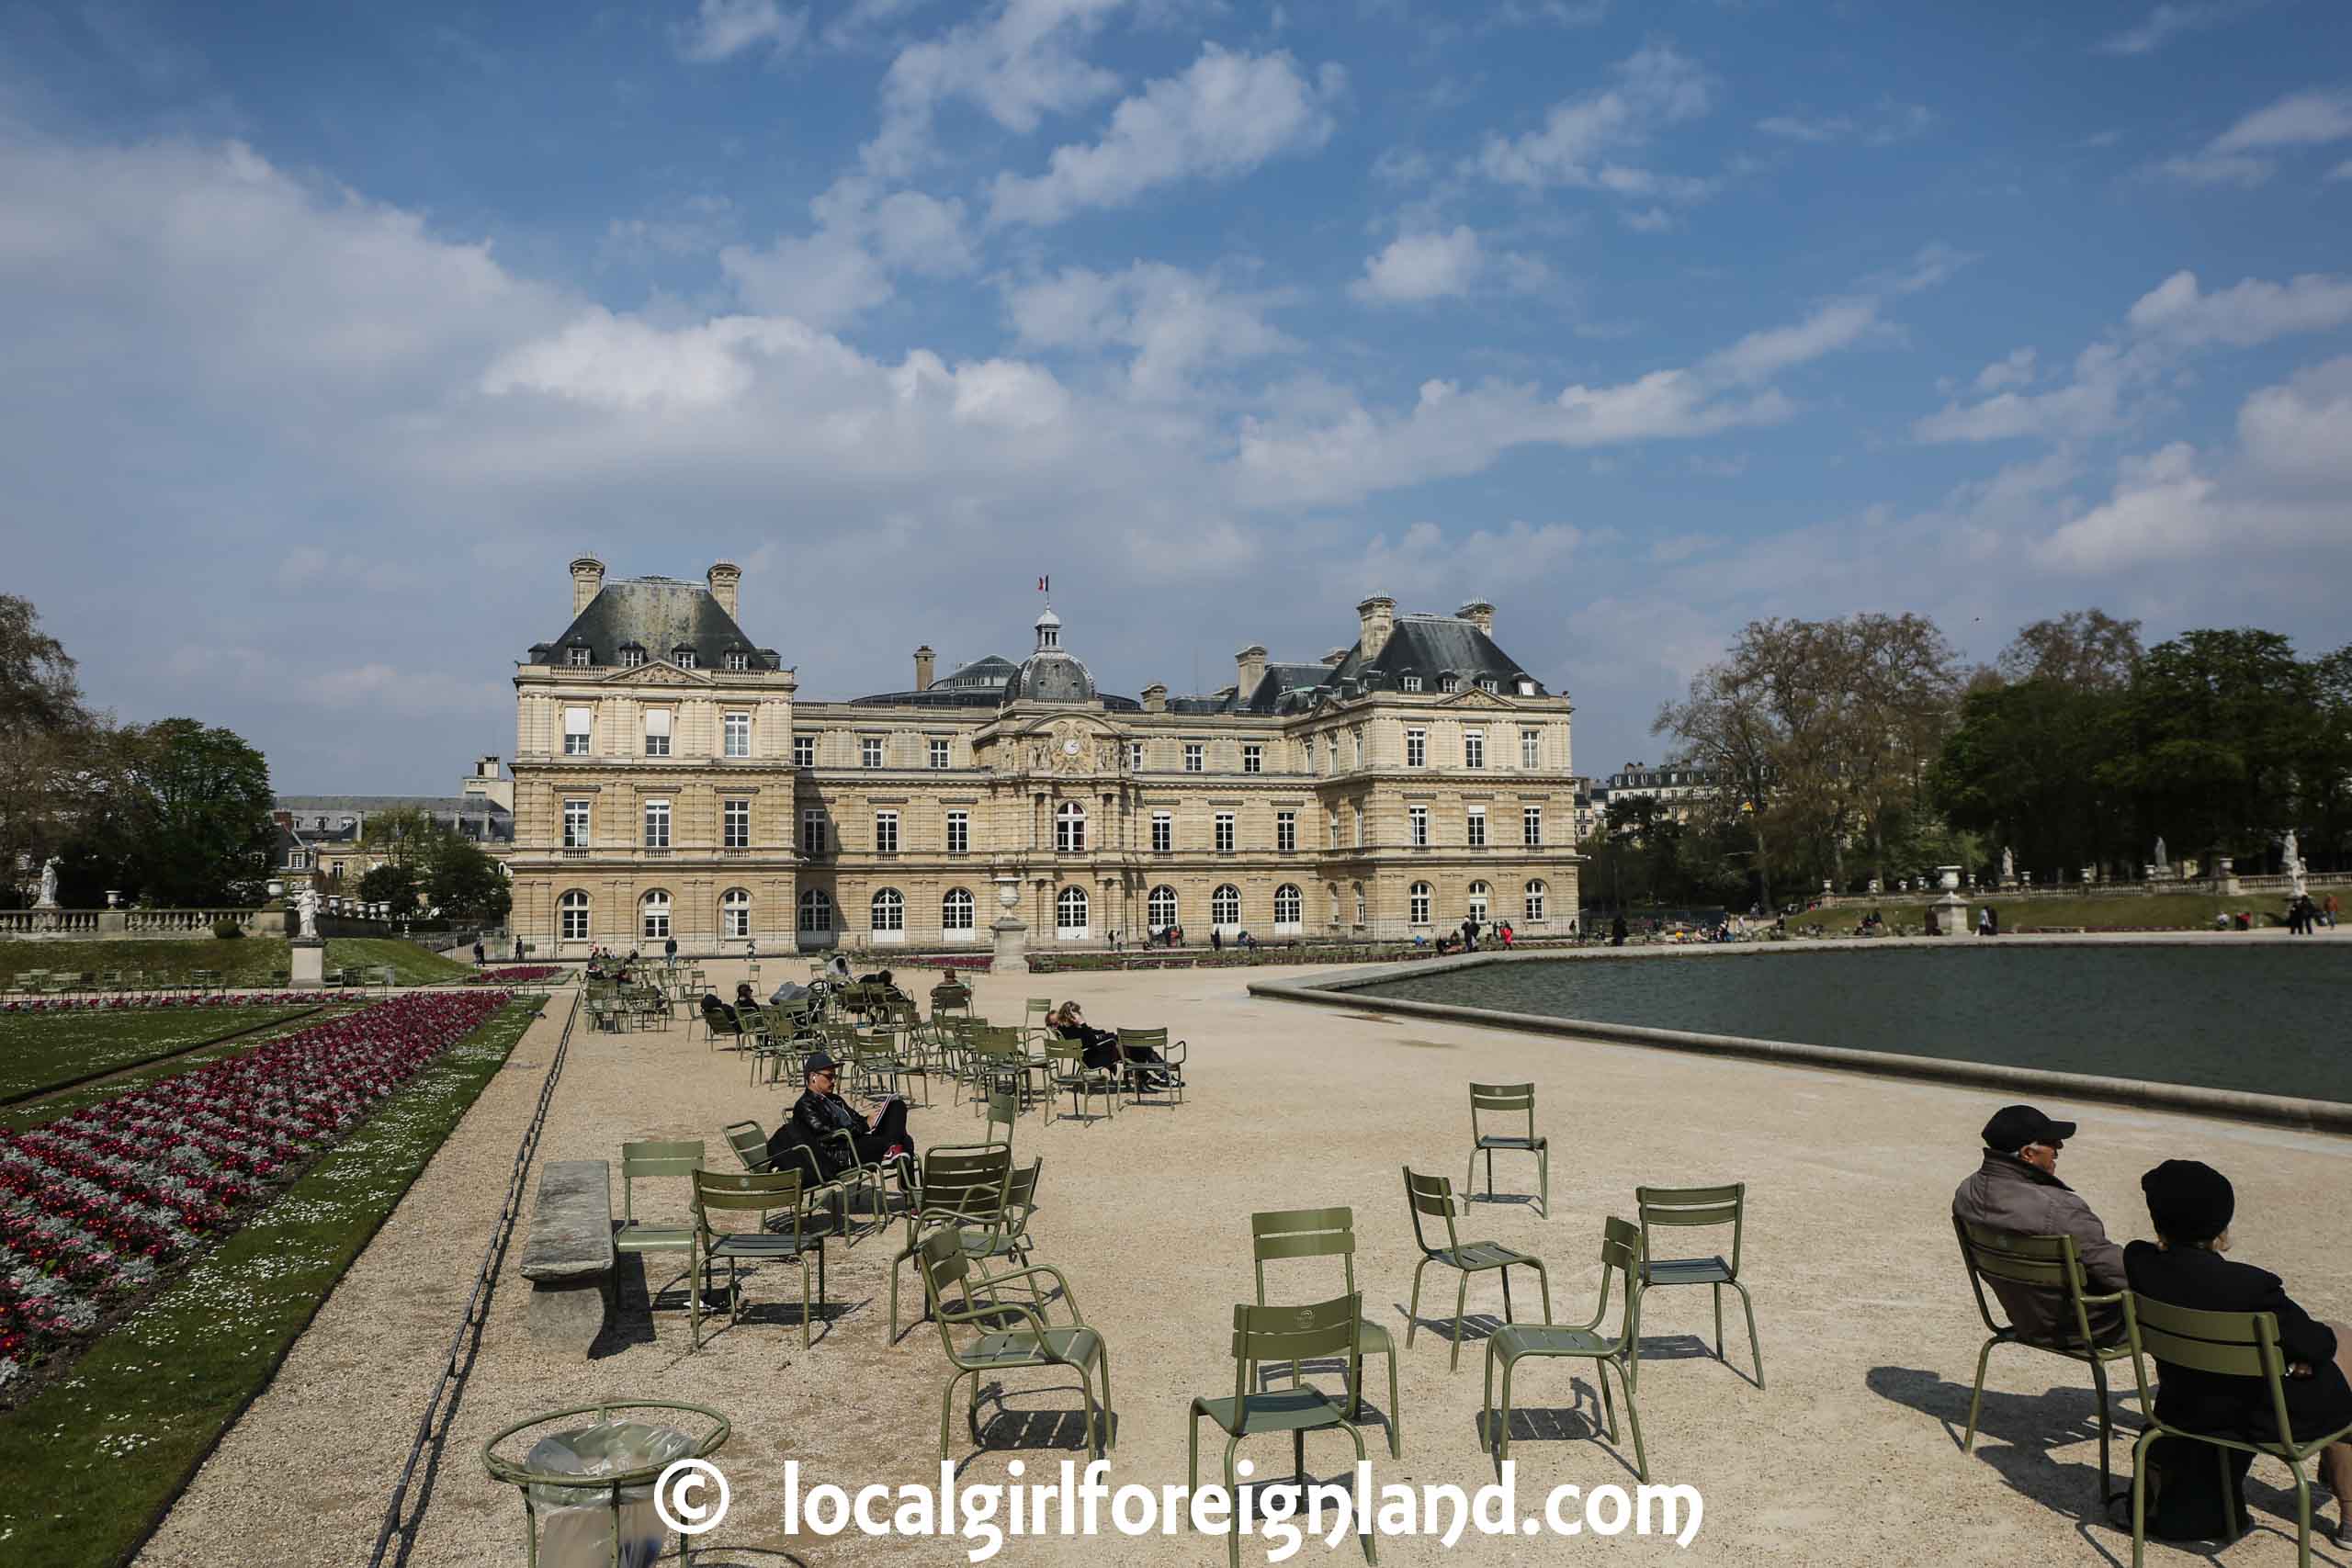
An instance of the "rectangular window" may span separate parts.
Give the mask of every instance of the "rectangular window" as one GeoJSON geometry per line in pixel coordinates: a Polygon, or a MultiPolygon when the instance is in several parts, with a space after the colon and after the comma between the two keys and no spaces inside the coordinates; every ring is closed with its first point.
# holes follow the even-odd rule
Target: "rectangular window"
{"type": "Polygon", "coordinates": [[[1426,728],[1413,728],[1406,730],[1406,763],[1408,767],[1418,768],[1426,766],[1427,750],[1427,732],[1426,728]]]}
{"type": "Polygon", "coordinates": [[[587,755],[590,750],[593,710],[583,705],[565,709],[563,750],[566,755],[587,755]]]}
{"type": "Polygon", "coordinates": [[[1487,844],[1487,814],[1484,807],[1473,807],[1468,809],[1466,817],[1466,844],[1473,848],[1484,848],[1487,844]]]}
{"type": "Polygon", "coordinates": [[[1415,674],[1408,674],[1402,677],[1402,690],[1407,693],[1419,693],[1422,689],[1421,676],[1415,674]]]}
{"type": "Polygon", "coordinates": [[[1225,853],[1232,852],[1235,848],[1235,814],[1228,812],[1216,813],[1214,847],[1216,852],[1225,853]]]}
{"type": "Polygon", "coordinates": [[[801,735],[793,738],[793,764],[798,768],[813,768],[816,762],[816,737],[801,735]]]}
{"type": "Polygon", "coordinates": [[[1540,846],[1543,842],[1543,812],[1541,807],[1525,807],[1522,813],[1524,844],[1531,847],[1540,846]]]}
{"type": "Polygon", "coordinates": [[[1151,820],[1151,850],[1157,853],[1168,853],[1172,852],[1172,815],[1165,811],[1154,812],[1151,820]]]}
{"type": "Polygon", "coordinates": [[[741,850],[750,848],[750,824],[751,802],[741,799],[729,799],[722,802],[722,844],[725,849],[741,850]]]}
{"type": "Polygon", "coordinates": [[[1485,735],[1483,729],[1468,729],[1464,732],[1464,766],[1468,769],[1483,769],[1485,764],[1485,735]]]}
{"type": "Polygon", "coordinates": [[[688,647],[681,647],[673,649],[673,661],[678,668],[684,670],[692,670],[697,667],[697,651],[688,647]]]}
{"type": "Polygon", "coordinates": [[[1362,804],[1358,803],[1351,806],[1354,847],[1363,848],[1365,844],[1365,813],[1362,804]]]}
{"type": "Polygon", "coordinates": [[[1140,772],[1144,765],[1144,744],[1139,741],[1130,741],[1127,746],[1128,764],[1130,772],[1140,772]]]}
{"type": "Polygon", "coordinates": [[[1523,769],[1533,770],[1542,767],[1542,736],[1539,730],[1524,729],[1521,732],[1521,765],[1523,769]]]}
{"type": "Polygon", "coordinates": [[[1242,772],[1246,774],[1257,774],[1262,772],[1263,747],[1259,744],[1245,744],[1242,749],[1242,772]]]}
{"type": "Polygon", "coordinates": [[[751,730],[752,716],[747,713],[727,713],[723,719],[723,755],[728,758],[747,759],[751,754],[751,730]]]}
{"type": "Polygon", "coordinates": [[[1325,737],[1326,774],[1336,774],[1339,770],[1339,749],[1337,736],[1333,735],[1325,737]]]}
{"type": "Polygon", "coordinates": [[[651,709],[644,715],[645,735],[645,755],[649,757],[665,757],[671,755],[671,733],[672,715],[669,709],[651,709]]]}
{"type": "Polygon", "coordinates": [[[749,670],[749,655],[741,649],[729,649],[724,656],[724,668],[729,672],[743,672],[749,670]]]}
{"type": "Polygon", "coordinates": [[[880,738],[867,737],[861,739],[862,766],[871,769],[883,767],[884,759],[884,742],[880,738]]]}
{"type": "Polygon", "coordinates": [[[950,741],[941,739],[933,739],[929,744],[930,765],[933,770],[944,771],[950,767],[950,741]]]}
{"type": "Polygon", "coordinates": [[[646,654],[641,647],[632,646],[624,646],[619,651],[619,661],[622,668],[630,669],[641,667],[646,663],[646,654]]]}
{"type": "Polygon", "coordinates": [[[590,651],[587,648],[575,646],[568,649],[568,663],[571,668],[587,668],[590,663],[590,651]]]}
{"type": "Polygon", "coordinates": [[[310,857],[307,851],[297,849],[289,852],[286,863],[288,869],[300,870],[308,868],[310,864],[310,857]]]}
{"type": "Polygon", "coordinates": [[[1429,811],[1427,806],[1417,806],[1408,807],[1409,844],[1416,847],[1426,847],[1429,843],[1429,811]]]}
{"type": "Polygon", "coordinates": [[[896,853],[899,847],[899,816],[895,810],[876,811],[875,818],[875,849],[876,853],[896,853]]]}
{"type": "Polygon", "coordinates": [[[820,856],[826,852],[826,829],[825,816],[821,807],[803,807],[800,818],[800,850],[802,853],[812,856],[820,856]]]}
{"type": "Polygon", "coordinates": [[[945,821],[946,852],[953,854],[965,854],[969,851],[969,812],[963,810],[951,810],[946,813],[945,821]]]}
{"type": "Polygon", "coordinates": [[[1340,814],[1336,806],[1328,809],[1327,819],[1327,832],[1328,847],[1334,850],[1340,847],[1340,814]]]}
{"type": "Polygon", "coordinates": [[[1296,851],[1296,832],[1295,813],[1289,811],[1281,811],[1276,814],[1276,851],[1286,854],[1296,851]]]}
{"type": "Polygon", "coordinates": [[[1184,772],[1197,773],[1204,772],[1204,746],[1200,743],[1187,743],[1184,748],[1184,772]]]}
{"type": "Polygon", "coordinates": [[[650,849],[668,849],[671,844],[671,804],[667,801],[647,801],[644,805],[644,847],[650,849]]]}
{"type": "Polygon", "coordinates": [[[591,823],[591,802],[586,799],[566,799],[563,805],[563,828],[562,847],[569,849],[584,849],[590,847],[591,823]]]}
{"type": "Polygon", "coordinates": [[[1498,688],[1497,679],[1490,677],[1483,677],[1478,680],[1477,683],[1480,689],[1490,694],[1496,694],[1498,688]]]}

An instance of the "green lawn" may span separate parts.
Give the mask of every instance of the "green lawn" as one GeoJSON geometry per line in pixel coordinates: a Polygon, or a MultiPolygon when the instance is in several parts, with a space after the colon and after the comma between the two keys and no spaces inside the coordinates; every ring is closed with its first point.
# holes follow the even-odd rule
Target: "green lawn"
{"type": "MultiPolygon", "coordinates": [[[[242,1230],[85,1353],[70,1373],[0,1419],[0,1560],[58,1568],[113,1568],[130,1559],[227,1427],[261,1391],[328,1294],[500,1066],[542,1003],[531,998],[512,1003],[407,1085],[242,1230]]],[[[472,1268],[480,1237],[452,1248],[451,1268],[472,1268]]],[[[391,1476],[361,1478],[389,1491],[391,1476]]],[[[371,1414],[355,1405],[353,1420],[371,1414]]]]}
{"type": "Polygon", "coordinates": [[[254,1030],[310,1010],[307,1007],[242,1006],[159,1010],[135,1009],[93,1013],[0,1015],[0,1102],[6,1102],[96,1074],[134,1066],[240,1032],[254,1030]]]}
{"type": "MultiPolygon", "coordinates": [[[[151,987],[187,980],[198,968],[220,970],[232,987],[263,987],[289,964],[288,942],[280,937],[253,937],[231,940],[211,939],[83,942],[21,941],[0,942],[0,977],[36,968],[96,973],[142,970],[151,987]]],[[[325,967],[392,964],[401,984],[412,985],[460,980],[473,973],[470,965],[446,959],[416,944],[395,938],[334,938],[327,941],[325,967]]]]}
{"type": "MultiPolygon", "coordinates": [[[[2062,897],[2017,897],[1980,889],[1967,897],[1972,930],[1976,911],[1989,902],[1996,908],[2003,930],[2018,931],[2033,928],[2080,928],[2090,931],[2126,929],[2211,929],[2216,912],[2251,911],[2256,918],[2283,911],[2284,898],[2267,894],[2224,898],[2202,893],[2170,893],[2148,896],[2099,894],[2062,897]]],[[[1791,927],[1817,923],[1845,931],[1870,908],[1878,908],[1889,920],[1913,925],[1921,924],[1927,901],[1915,896],[1894,897],[1869,904],[1854,903],[1790,918],[1791,927]]]]}

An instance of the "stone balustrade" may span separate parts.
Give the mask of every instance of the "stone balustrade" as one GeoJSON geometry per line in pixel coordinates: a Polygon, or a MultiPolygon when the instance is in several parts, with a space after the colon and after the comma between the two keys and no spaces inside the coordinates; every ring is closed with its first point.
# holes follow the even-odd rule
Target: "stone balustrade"
{"type": "MultiPolygon", "coordinates": [[[[272,908],[50,909],[0,911],[0,939],[124,940],[209,939],[220,924],[233,924],[248,936],[285,935],[288,917],[283,908],[272,908]]],[[[368,929],[345,931],[334,934],[381,934],[390,930],[390,923],[338,917],[340,924],[368,929]]]]}

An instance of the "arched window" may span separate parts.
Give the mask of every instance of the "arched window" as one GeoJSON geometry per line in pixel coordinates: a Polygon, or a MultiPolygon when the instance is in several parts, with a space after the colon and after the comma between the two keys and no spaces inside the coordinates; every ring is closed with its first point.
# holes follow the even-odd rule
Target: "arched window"
{"type": "Polygon", "coordinates": [[[1211,919],[1213,924],[1220,926],[1238,926],[1240,921],[1241,898],[1238,887],[1229,884],[1218,886],[1211,896],[1211,919]]]}
{"type": "Polygon", "coordinates": [[[968,931],[975,929],[976,916],[976,901],[971,892],[961,887],[948,890],[943,898],[941,922],[943,931],[968,931]]]}
{"type": "Polygon", "coordinates": [[[560,921],[559,933],[560,940],[576,942],[590,940],[591,899],[587,892],[575,890],[563,894],[560,901],[560,921]]]}
{"type": "Polygon", "coordinates": [[[722,937],[740,940],[750,938],[751,932],[752,897],[748,891],[739,888],[727,890],[720,902],[722,937]]]}
{"type": "Polygon", "coordinates": [[[671,933],[671,901],[668,893],[657,889],[645,894],[640,900],[641,935],[645,940],[657,941],[667,939],[671,933]]]}
{"type": "Polygon", "coordinates": [[[1068,854],[1084,853],[1086,847],[1086,813],[1083,806],[1074,800],[1059,805],[1056,816],[1056,844],[1057,852],[1068,854]]]}
{"type": "Polygon", "coordinates": [[[1364,886],[1361,882],[1351,883],[1354,924],[1360,927],[1367,924],[1367,899],[1364,886]]]}
{"type": "Polygon", "coordinates": [[[1414,882],[1408,889],[1408,917],[1410,924],[1417,926],[1428,926],[1431,921],[1432,887],[1427,882],[1414,882]]]}
{"type": "Polygon", "coordinates": [[[1277,931],[1288,930],[1296,931],[1303,922],[1303,896],[1297,886],[1286,884],[1275,889],[1272,901],[1273,918],[1277,931]]]}
{"type": "Polygon", "coordinates": [[[1065,937],[1083,936],[1088,927],[1089,901],[1085,888],[1076,886],[1067,886],[1058,894],[1056,904],[1057,935],[1065,937]]]}
{"type": "Polygon", "coordinates": [[[830,933],[834,928],[833,899],[821,886],[804,889],[798,899],[797,930],[807,933],[830,933]]]}
{"type": "Polygon", "coordinates": [[[1527,881],[1524,889],[1523,919],[1532,923],[1546,920],[1546,907],[1547,886],[1542,879],[1527,881]]]}
{"type": "Polygon", "coordinates": [[[1471,883],[1467,891],[1467,912],[1470,918],[1482,925],[1487,922],[1491,889],[1483,880],[1471,883]]]}
{"type": "Polygon", "coordinates": [[[872,897],[870,908],[872,931],[876,933],[902,933],[904,929],[905,905],[903,897],[896,888],[885,887],[876,890],[872,897]]]}
{"type": "Polygon", "coordinates": [[[1161,886],[1152,888],[1147,901],[1148,926],[1155,932],[1178,924],[1179,906],[1177,892],[1171,886],[1161,886]]]}

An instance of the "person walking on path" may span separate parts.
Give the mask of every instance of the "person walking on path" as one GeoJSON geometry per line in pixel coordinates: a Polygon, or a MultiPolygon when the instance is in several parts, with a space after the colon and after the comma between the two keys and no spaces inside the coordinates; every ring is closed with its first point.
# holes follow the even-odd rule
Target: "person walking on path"
{"type": "Polygon", "coordinates": [[[676,959],[678,948],[674,936],[665,939],[664,949],[664,957],[666,962],[673,964],[676,959]]]}
{"type": "Polygon", "coordinates": [[[486,962],[486,949],[483,942],[478,938],[473,945],[473,958],[477,969],[484,968],[486,962]]]}

